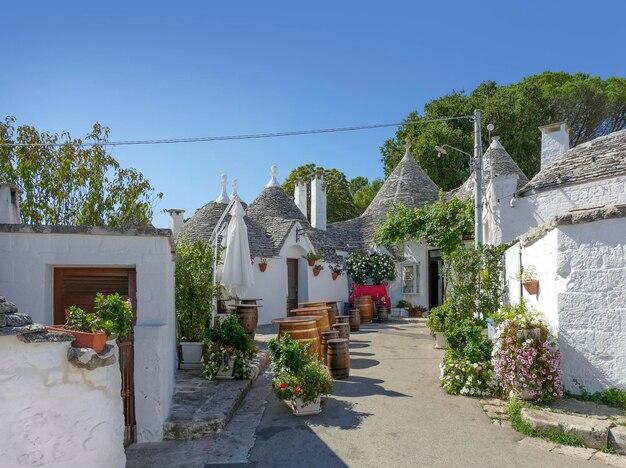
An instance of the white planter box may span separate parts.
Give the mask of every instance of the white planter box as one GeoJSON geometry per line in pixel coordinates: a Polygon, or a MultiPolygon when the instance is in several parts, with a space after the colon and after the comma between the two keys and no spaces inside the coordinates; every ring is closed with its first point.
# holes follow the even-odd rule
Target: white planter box
{"type": "Polygon", "coordinates": [[[299,397],[291,401],[290,404],[293,414],[297,416],[303,416],[319,414],[322,411],[321,406],[321,398],[319,395],[314,402],[304,403],[299,397]]]}
{"type": "Polygon", "coordinates": [[[181,345],[183,360],[180,367],[183,369],[202,369],[202,364],[201,360],[202,358],[202,343],[198,342],[181,342],[180,345],[181,345]]]}
{"type": "Polygon", "coordinates": [[[445,336],[444,332],[436,332],[435,335],[436,341],[435,348],[440,349],[447,349],[448,345],[447,344],[447,340],[445,336]]]}
{"type": "Polygon", "coordinates": [[[218,380],[229,380],[234,379],[234,371],[235,357],[231,357],[228,361],[227,366],[222,365],[218,371],[215,378],[218,380]]]}

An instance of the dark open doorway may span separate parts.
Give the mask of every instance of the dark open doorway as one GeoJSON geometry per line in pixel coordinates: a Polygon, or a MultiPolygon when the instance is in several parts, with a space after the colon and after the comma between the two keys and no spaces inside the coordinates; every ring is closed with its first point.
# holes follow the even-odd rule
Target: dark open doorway
{"type": "Polygon", "coordinates": [[[287,310],[289,311],[298,307],[298,259],[294,259],[288,258],[287,261],[288,288],[287,297],[287,310]]]}
{"type": "Polygon", "coordinates": [[[428,283],[429,299],[429,310],[442,304],[443,304],[444,298],[444,279],[441,275],[443,266],[443,262],[441,258],[441,250],[430,250],[429,253],[428,283]]]}

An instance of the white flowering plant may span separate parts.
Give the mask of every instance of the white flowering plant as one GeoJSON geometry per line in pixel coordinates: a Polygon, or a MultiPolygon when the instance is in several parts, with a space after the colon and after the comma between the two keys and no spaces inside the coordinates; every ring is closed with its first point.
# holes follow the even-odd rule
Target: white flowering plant
{"type": "Polygon", "coordinates": [[[361,285],[365,284],[369,275],[369,256],[356,252],[349,255],[347,259],[347,272],[352,278],[355,283],[361,285]]]}
{"type": "Polygon", "coordinates": [[[455,358],[448,353],[444,358],[443,362],[440,367],[441,386],[450,394],[458,394],[469,396],[483,397],[492,395],[498,392],[498,385],[493,368],[490,362],[483,362],[473,363],[468,360],[460,358],[455,358]]]}
{"type": "Polygon", "coordinates": [[[381,284],[385,281],[393,281],[396,277],[396,267],[395,262],[392,256],[385,254],[379,254],[367,255],[356,252],[348,256],[347,261],[347,270],[354,282],[360,285],[367,284],[368,279],[371,279],[372,284],[381,284]]]}

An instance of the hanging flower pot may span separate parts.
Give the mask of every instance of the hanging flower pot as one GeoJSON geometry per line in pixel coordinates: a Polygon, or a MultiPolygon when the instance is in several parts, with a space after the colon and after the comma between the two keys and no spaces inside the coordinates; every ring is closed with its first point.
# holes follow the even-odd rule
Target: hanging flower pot
{"type": "Polygon", "coordinates": [[[312,267],[315,265],[315,260],[313,259],[308,259],[307,262],[308,260],[308,265],[312,267]]]}
{"type": "Polygon", "coordinates": [[[308,261],[308,265],[312,267],[315,266],[315,262],[322,259],[323,257],[312,252],[308,252],[305,256],[301,257],[308,261]]]}
{"type": "Polygon", "coordinates": [[[313,275],[317,277],[323,269],[323,266],[321,265],[316,265],[313,269],[313,275]]]}
{"type": "Polygon", "coordinates": [[[265,272],[265,271],[267,268],[268,263],[267,259],[263,258],[262,258],[259,264],[259,268],[261,272],[265,272]]]}
{"type": "Polygon", "coordinates": [[[331,274],[333,280],[336,280],[337,278],[340,274],[341,273],[335,272],[333,271],[331,274]]]}
{"type": "Polygon", "coordinates": [[[539,281],[534,279],[530,279],[522,281],[523,288],[524,287],[528,293],[532,295],[536,295],[538,292],[539,285],[539,281]]]}

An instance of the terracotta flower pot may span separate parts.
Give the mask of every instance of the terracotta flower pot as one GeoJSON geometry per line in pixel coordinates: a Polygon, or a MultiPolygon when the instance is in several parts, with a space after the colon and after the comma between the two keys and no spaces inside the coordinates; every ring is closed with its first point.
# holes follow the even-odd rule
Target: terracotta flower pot
{"type": "Polygon", "coordinates": [[[71,343],[72,347],[81,348],[90,348],[94,350],[94,352],[98,353],[102,352],[106,344],[106,333],[103,331],[98,331],[94,333],[83,332],[72,330],[65,326],[52,326],[47,328],[50,330],[73,334],[74,339],[71,343]]]}
{"type": "Polygon", "coordinates": [[[536,295],[538,292],[539,285],[539,281],[537,280],[526,280],[522,282],[522,284],[528,293],[532,295],[536,295]]]}
{"type": "Polygon", "coordinates": [[[267,268],[267,263],[260,263],[259,266],[259,268],[261,272],[265,272],[267,268]]]}
{"type": "Polygon", "coordinates": [[[316,278],[319,274],[320,274],[321,270],[317,269],[313,269],[313,273],[316,278]]]}
{"type": "Polygon", "coordinates": [[[308,265],[312,267],[315,265],[316,260],[312,259],[308,259],[307,262],[308,260],[308,265]]]}
{"type": "Polygon", "coordinates": [[[335,280],[336,280],[339,275],[340,274],[336,272],[332,272],[332,279],[335,280]]]}

